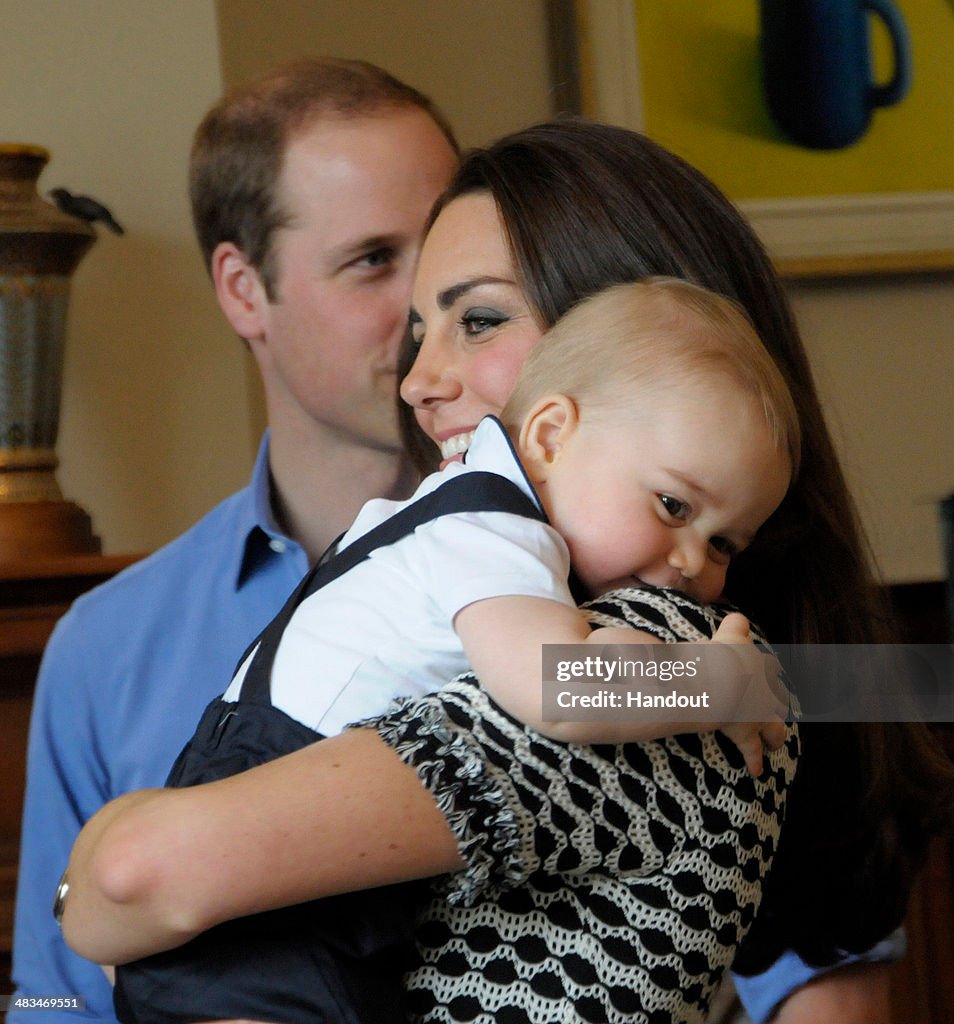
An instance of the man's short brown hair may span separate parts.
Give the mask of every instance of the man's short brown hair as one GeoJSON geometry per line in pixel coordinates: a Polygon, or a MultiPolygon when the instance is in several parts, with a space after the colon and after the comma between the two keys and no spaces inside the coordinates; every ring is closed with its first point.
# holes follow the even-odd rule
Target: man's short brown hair
{"type": "Polygon", "coordinates": [[[403,108],[419,108],[432,118],[457,153],[458,147],[449,123],[429,98],[378,67],[363,61],[329,58],[306,58],[281,66],[225,95],[206,115],[194,135],[190,164],[190,195],[195,229],[207,266],[216,247],[225,240],[234,243],[259,272],[270,300],[275,298],[275,273],[271,245],[274,232],[286,222],[288,212],[282,209],[275,189],[289,141],[321,116],[360,118],[403,108]]]}

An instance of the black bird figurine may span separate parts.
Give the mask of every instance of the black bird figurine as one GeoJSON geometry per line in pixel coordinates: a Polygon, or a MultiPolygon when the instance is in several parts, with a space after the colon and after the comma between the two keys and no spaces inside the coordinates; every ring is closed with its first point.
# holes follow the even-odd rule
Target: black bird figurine
{"type": "Polygon", "coordinates": [[[102,221],[110,230],[119,235],[124,234],[124,229],[114,218],[109,210],[96,200],[91,197],[83,195],[75,195],[64,188],[53,188],[49,194],[57,206],[62,212],[87,222],[91,224],[96,221],[102,221]]]}

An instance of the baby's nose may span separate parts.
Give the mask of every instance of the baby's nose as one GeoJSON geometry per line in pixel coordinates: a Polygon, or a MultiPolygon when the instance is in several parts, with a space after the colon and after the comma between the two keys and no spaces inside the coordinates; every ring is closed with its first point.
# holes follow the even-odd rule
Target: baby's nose
{"type": "Polygon", "coordinates": [[[707,561],[707,546],[694,538],[683,536],[668,557],[671,568],[676,568],[685,579],[693,579],[702,573],[707,561]]]}

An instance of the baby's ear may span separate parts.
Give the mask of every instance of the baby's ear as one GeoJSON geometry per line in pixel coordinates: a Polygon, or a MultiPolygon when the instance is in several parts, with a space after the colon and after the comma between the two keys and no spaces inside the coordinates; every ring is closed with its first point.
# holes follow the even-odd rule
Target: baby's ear
{"type": "Polygon", "coordinates": [[[565,446],[575,433],[579,423],[579,412],[575,401],[564,394],[553,394],[539,399],[531,408],[523,420],[518,437],[517,448],[524,468],[533,483],[546,480],[549,470],[559,459],[565,446]]]}

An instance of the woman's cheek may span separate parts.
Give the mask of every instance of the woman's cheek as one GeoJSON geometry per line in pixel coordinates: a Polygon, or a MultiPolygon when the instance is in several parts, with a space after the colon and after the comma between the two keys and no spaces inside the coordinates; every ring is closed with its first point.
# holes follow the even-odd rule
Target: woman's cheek
{"type": "Polygon", "coordinates": [[[499,414],[508,401],[519,373],[534,343],[526,343],[522,345],[513,345],[489,350],[483,358],[480,365],[475,367],[474,389],[488,406],[486,411],[495,414],[499,414]]]}

